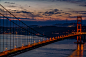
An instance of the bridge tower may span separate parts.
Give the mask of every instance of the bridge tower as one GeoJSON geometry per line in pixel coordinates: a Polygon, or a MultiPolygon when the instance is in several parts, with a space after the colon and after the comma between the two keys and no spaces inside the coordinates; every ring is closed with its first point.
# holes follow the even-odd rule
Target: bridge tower
{"type": "Polygon", "coordinates": [[[77,33],[81,33],[82,31],[82,16],[77,16],[77,33]]]}
{"type": "MultiPolygon", "coordinates": [[[[82,32],[82,16],[77,16],[77,34],[82,32]]],[[[81,39],[81,35],[77,36],[77,43],[82,43],[81,39]]]]}

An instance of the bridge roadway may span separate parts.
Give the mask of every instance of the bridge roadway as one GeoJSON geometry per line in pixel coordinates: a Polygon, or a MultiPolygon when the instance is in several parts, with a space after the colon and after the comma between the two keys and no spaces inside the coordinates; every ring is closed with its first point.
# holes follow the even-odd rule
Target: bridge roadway
{"type": "Polygon", "coordinates": [[[35,43],[35,40],[33,44],[31,44],[24,46],[16,48],[9,50],[4,51],[0,53],[0,57],[11,57],[25,52],[28,51],[35,49],[48,44],[58,41],[66,39],[72,37],[80,35],[86,34],[86,32],[78,33],[78,35],[75,31],[75,33],[73,32],[72,34],[64,35],[59,36],[54,38],[55,37],[51,38],[48,39],[47,37],[47,40],[44,40],[44,38],[42,42],[41,43],[39,39],[39,42],[35,43]]]}

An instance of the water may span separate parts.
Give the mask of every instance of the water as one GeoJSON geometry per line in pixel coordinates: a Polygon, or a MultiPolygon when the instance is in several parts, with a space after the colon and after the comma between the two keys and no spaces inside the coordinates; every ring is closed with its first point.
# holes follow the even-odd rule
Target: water
{"type": "Polygon", "coordinates": [[[26,45],[34,43],[34,40],[35,42],[39,42],[39,40],[42,41],[44,39],[46,40],[46,38],[43,37],[38,37],[38,36],[31,36],[31,35],[27,36],[26,35],[15,35],[15,34],[13,35],[13,34],[0,34],[0,52],[2,52],[2,51],[6,51],[6,48],[7,48],[7,50],[10,50],[10,46],[11,46],[11,49],[16,48],[16,47],[20,47],[26,45]],[[14,41],[13,41],[14,38],[14,41]],[[4,38],[4,40],[3,39],[4,38]],[[15,46],[17,46],[15,47],[15,46]],[[3,37],[4,36],[4,37],[3,37]],[[27,40],[28,40],[28,41],[27,40]],[[4,43],[3,43],[4,42],[4,43]],[[10,43],[11,42],[11,43],[10,43]],[[14,44],[13,44],[14,43],[14,44]],[[13,45],[14,45],[14,46],[13,45]],[[4,47],[3,47],[4,46],[4,47]]]}
{"type": "MultiPolygon", "coordinates": [[[[77,44],[74,44],[74,42],[76,42],[76,40],[75,39],[66,39],[66,40],[59,41],[18,55],[13,57],[86,57],[86,44],[83,45],[81,45],[81,47],[77,47],[78,46],[77,44]],[[82,49],[80,50],[80,48],[82,49]],[[78,50],[77,50],[78,49],[78,50]]],[[[24,35],[14,35],[15,37],[14,38],[15,38],[15,41],[16,43],[15,43],[15,46],[16,44],[19,45],[19,44],[17,44],[17,40],[16,40],[17,37],[18,41],[21,41],[19,39],[21,39],[22,36],[23,42],[22,42],[23,44],[26,44],[26,41],[27,39],[25,37],[27,37],[27,36],[24,35]]],[[[10,37],[9,36],[10,36],[10,34],[4,34],[5,35],[5,37],[4,37],[6,40],[3,40],[5,41],[8,40],[7,44],[8,43],[8,49],[9,49],[9,42],[10,40],[9,40],[10,37]],[[7,37],[6,36],[7,36],[7,37]]],[[[38,39],[41,37],[34,36],[36,38],[34,39],[37,42],[38,39]]],[[[0,40],[0,45],[2,41],[2,38],[0,38],[1,40],[0,40]]],[[[0,35],[2,37],[3,36],[3,34],[0,35]]],[[[28,37],[32,37],[32,36],[28,36],[28,37]]],[[[11,38],[13,35],[11,35],[11,38]]],[[[41,39],[44,39],[44,38],[41,38],[41,39]]],[[[6,45],[4,45],[6,47],[6,45]]],[[[3,48],[1,48],[3,50],[3,48]]],[[[21,42],[20,43],[21,44],[21,42]]],[[[22,46],[20,45],[20,46],[22,46]]],[[[12,41],[11,41],[12,42],[12,41]]],[[[5,43],[6,44],[6,43],[5,43]]],[[[3,45],[2,45],[3,46],[3,45]]],[[[0,51],[1,51],[1,50],[0,51]]]]}
{"type": "Polygon", "coordinates": [[[76,40],[75,39],[66,39],[66,40],[59,41],[21,54],[13,57],[86,57],[85,53],[86,54],[86,44],[83,45],[81,45],[82,47],[77,47],[77,44],[74,44],[74,42],[76,42],[76,40]],[[81,50],[79,50],[81,48],[81,50]],[[84,49],[82,50],[82,48],[84,49]],[[84,46],[84,47],[83,47],[84,46]],[[78,49],[78,50],[77,50],[78,49]],[[77,50],[77,51],[76,50],[77,50]]]}

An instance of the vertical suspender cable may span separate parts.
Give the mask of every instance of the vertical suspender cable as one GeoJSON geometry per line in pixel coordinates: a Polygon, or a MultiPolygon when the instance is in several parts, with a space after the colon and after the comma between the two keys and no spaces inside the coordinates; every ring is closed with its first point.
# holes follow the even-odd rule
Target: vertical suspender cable
{"type": "MultiPolygon", "coordinates": [[[[21,47],[22,45],[22,28],[21,29],[21,47]]],[[[22,24],[21,22],[21,28],[22,26],[23,28],[22,24]]]]}
{"type": "MultiPolygon", "coordinates": [[[[8,30],[8,26],[7,28],[8,22],[7,18],[6,20],[6,33],[7,33],[9,32],[7,32],[8,30]]],[[[7,39],[8,41],[7,36],[8,38],[7,34],[6,35],[6,49],[7,47],[7,43],[8,45],[7,39]]],[[[6,18],[7,16],[7,11],[6,13],[6,18]]]]}
{"type": "MultiPolygon", "coordinates": [[[[29,45],[30,43],[30,32],[29,33],[29,45]]],[[[30,28],[28,28],[29,32],[30,30],[30,28]]]]}
{"type": "MultiPolygon", "coordinates": [[[[30,34],[31,45],[32,43],[32,33],[30,33],[31,35],[30,34]]],[[[31,29],[30,30],[31,32],[31,29]]]]}
{"type": "Polygon", "coordinates": [[[33,38],[33,29],[32,32],[32,43],[34,43],[33,38]]]}
{"type": "MultiPolygon", "coordinates": [[[[19,27],[17,25],[17,48],[18,46],[18,35],[19,37],[18,33],[20,33],[18,31],[19,27]]],[[[18,25],[18,20],[16,22],[18,25]]]]}
{"type": "MultiPolygon", "coordinates": [[[[13,24],[13,49],[14,47],[14,23],[13,24]]],[[[14,22],[14,18],[13,17],[13,22],[14,22]]]]}
{"type": "Polygon", "coordinates": [[[1,51],[1,14],[0,16],[0,53],[1,51]]]}
{"type": "MultiPolygon", "coordinates": [[[[18,38],[17,37],[18,29],[17,25],[16,26],[16,46],[17,48],[18,38]]],[[[16,25],[17,23],[17,21],[16,19],[16,25]]]]}
{"type": "Polygon", "coordinates": [[[4,50],[4,15],[3,17],[3,52],[4,50]]]}
{"type": "Polygon", "coordinates": [[[27,46],[28,44],[28,27],[26,27],[27,29],[26,33],[27,31],[27,46]]]}
{"type": "MultiPolygon", "coordinates": [[[[10,20],[10,50],[11,48],[11,18],[10,20]]],[[[11,17],[11,16],[10,15],[10,17],[11,17]]]]}
{"type": "MultiPolygon", "coordinates": [[[[19,34],[18,41],[18,46],[20,41],[20,40],[21,28],[19,27],[18,30],[19,34]]],[[[20,19],[17,21],[19,22],[19,26],[20,26],[20,19]]]]}

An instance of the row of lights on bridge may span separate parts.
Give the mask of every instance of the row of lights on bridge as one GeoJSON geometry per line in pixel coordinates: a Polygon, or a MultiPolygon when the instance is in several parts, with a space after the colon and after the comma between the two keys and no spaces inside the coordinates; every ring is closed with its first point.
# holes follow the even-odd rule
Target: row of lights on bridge
{"type": "MultiPolygon", "coordinates": [[[[52,37],[48,38],[47,39],[47,40],[51,39],[50,40],[57,38],[60,39],[58,38],[64,37],[69,35],[62,35],[60,36],[56,37],[58,36],[51,38],[52,37]]],[[[7,49],[9,48],[5,48],[5,51],[9,50],[7,49]]],[[[29,41],[29,47],[31,45],[29,41]]],[[[42,40],[39,40],[39,44],[41,41],[42,40]]],[[[25,44],[22,44],[22,48],[24,45],[25,44]]],[[[34,40],[34,45],[36,43],[34,40]]],[[[17,46],[14,46],[15,49],[17,46]]],[[[44,38],[43,41],[45,41],[44,38]]]]}

